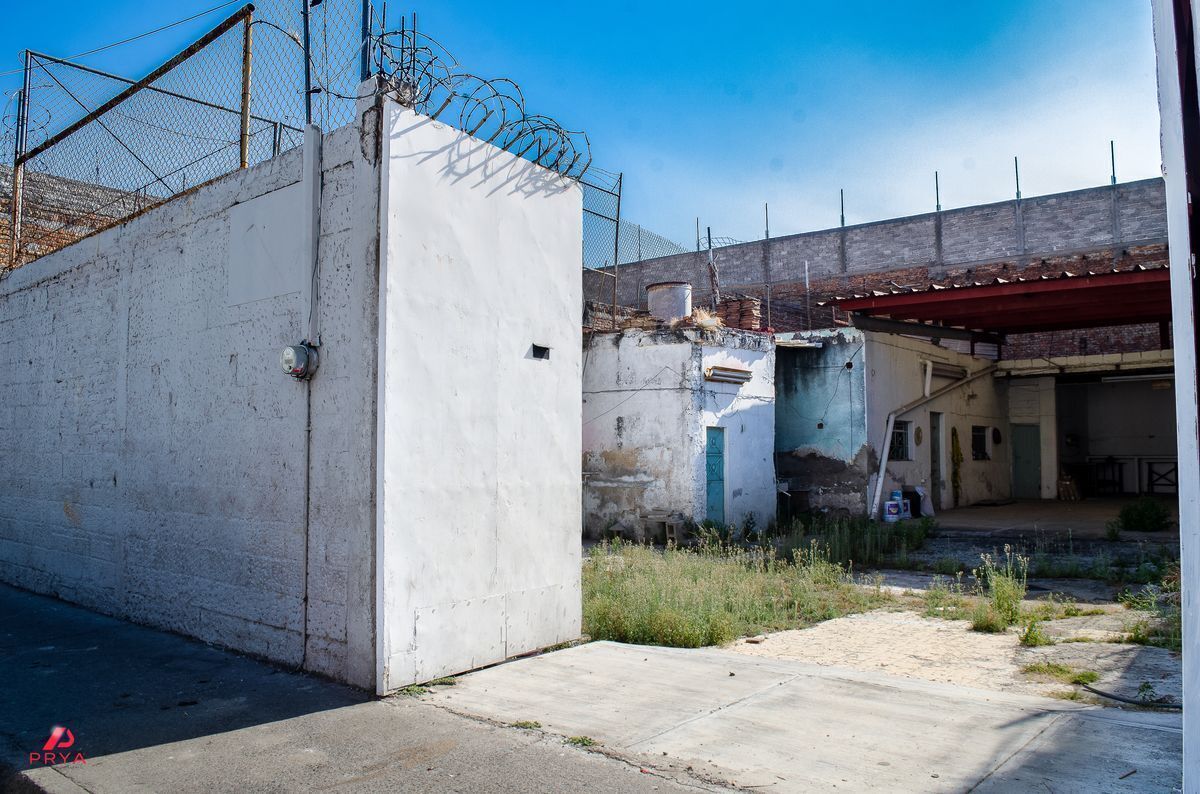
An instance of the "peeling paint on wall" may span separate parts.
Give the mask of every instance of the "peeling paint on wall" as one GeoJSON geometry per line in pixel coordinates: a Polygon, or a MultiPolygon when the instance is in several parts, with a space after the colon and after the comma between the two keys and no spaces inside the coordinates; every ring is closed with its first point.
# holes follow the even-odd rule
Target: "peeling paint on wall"
{"type": "MultiPolygon", "coordinates": [[[[786,477],[793,508],[863,515],[868,509],[870,485],[878,473],[888,413],[925,395],[926,362],[937,362],[975,373],[991,363],[922,341],[889,334],[865,333],[849,328],[797,333],[795,339],[810,346],[781,346],[777,352],[778,372],[776,455],[780,477],[786,477]]],[[[970,439],[973,426],[1007,428],[1007,388],[989,376],[973,381],[899,417],[910,431],[908,450],[893,453],[884,471],[884,491],[922,486],[932,495],[934,473],[941,470],[939,509],[951,506],[950,438],[956,433],[970,439]],[[942,414],[942,435],[935,440],[932,413],[942,414]],[[933,456],[940,455],[941,467],[934,465],[933,456]]],[[[1011,476],[1007,443],[994,446],[988,459],[965,461],[960,472],[960,497],[963,504],[1010,497],[1011,476]]],[[[932,375],[930,392],[950,384],[953,380],[932,375]]]]}
{"type": "Polygon", "coordinates": [[[725,428],[724,495],[726,522],[741,525],[752,514],[760,527],[774,518],[775,498],[773,449],[775,356],[772,338],[764,334],[725,330],[713,333],[685,328],[589,334],[584,343],[584,533],[588,538],[615,531],[641,540],[642,517],[651,511],[699,521],[705,517],[705,427],[725,428]],[[705,380],[705,370],[715,366],[751,371],[751,381],[741,384],[705,380]]]}

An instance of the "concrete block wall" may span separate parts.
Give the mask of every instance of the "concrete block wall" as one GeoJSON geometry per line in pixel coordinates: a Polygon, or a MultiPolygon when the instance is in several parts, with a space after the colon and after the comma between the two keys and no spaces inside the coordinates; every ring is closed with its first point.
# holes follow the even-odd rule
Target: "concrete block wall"
{"type": "Polygon", "coordinates": [[[373,462],[377,187],[371,127],[356,124],[325,136],[319,315],[325,345],[321,372],[308,384],[293,381],[278,370],[278,350],[306,335],[309,265],[294,254],[302,218],[300,149],[209,183],[133,219],[22,267],[0,282],[0,579],[103,611],[363,685],[373,684],[373,462]],[[312,441],[304,433],[311,402],[312,441]],[[305,523],[306,481],[312,520],[305,523]]]}
{"type": "MultiPolygon", "coordinates": [[[[1015,272],[1046,258],[1090,253],[1098,261],[1111,260],[1132,247],[1166,243],[1165,195],[1161,178],[1134,182],[950,210],[745,243],[718,249],[714,252],[722,289],[761,294],[770,283],[772,290],[802,288],[806,261],[815,295],[818,281],[846,285],[853,276],[880,275],[919,267],[928,280],[979,267],[1008,263],[1015,272]]],[[[617,298],[623,305],[645,307],[645,286],[660,281],[683,280],[692,282],[696,302],[702,306],[710,296],[706,253],[689,252],[620,266],[617,298]]],[[[594,300],[606,300],[597,278],[594,300]]]]}

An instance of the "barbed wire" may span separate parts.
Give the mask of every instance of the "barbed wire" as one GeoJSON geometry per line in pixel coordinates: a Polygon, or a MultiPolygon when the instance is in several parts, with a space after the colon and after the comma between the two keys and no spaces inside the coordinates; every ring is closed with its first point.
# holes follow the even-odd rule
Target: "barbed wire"
{"type": "Polygon", "coordinates": [[[379,34],[376,38],[376,71],[382,78],[382,87],[393,94],[400,103],[434,119],[450,119],[461,131],[572,179],[581,179],[591,165],[590,142],[585,132],[568,130],[546,115],[528,113],[519,84],[508,78],[484,78],[466,71],[441,43],[426,34],[417,31],[414,25],[379,34]]]}
{"type": "Polygon", "coordinates": [[[369,39],[363,40],[361,0],[327,0],[307,8],[309,31],[308,62],[314,91],[306,98],[303,87],[305,6],[292,0],[256,0],[251,14],[245,6],[239,11],[253,32],[253,73],[248,130],[240,130],[244,49],[241,25],[188,50],[187,56],[152,80],[136,81],[53,56],[30,53],[28,83],[23,110],[23,155],[15,158],[19,90],[7,91],[0,103],[0,271],[8,264],[12,231],[19,230],[16,264],[27,262],[239,167],[239,144],[245,135],[249,166],[301,145],[308,102],[314,123],[327,131],[353,121],[360,91],[385,92],[417,111],[579,183],[583,193],[584,267],[598,267],[635,260],[648,251],[674,252],[677,245],[631,224],[620,224],[621,174],[594,166],[587,133],[567,129],[547,116],[529,112],[520,86],[511,79],[482,77],[464,68],[443,44],[406,21],[390,30],[372,10],[368,23],[369,39]],[[360,68],[364,47],[370,50],[369,72],[376,80],[363,82],[360,68]],[[23,204],[16,201],[17,172],[24,174],[23,204]]]}

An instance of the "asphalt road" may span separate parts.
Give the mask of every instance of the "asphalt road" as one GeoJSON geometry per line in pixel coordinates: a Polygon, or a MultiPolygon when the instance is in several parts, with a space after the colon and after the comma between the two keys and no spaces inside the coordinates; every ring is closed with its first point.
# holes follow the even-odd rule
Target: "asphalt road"
{"type": "Polygon", "coordinates": [[[0,790],[66,792],[277,792],[314,790],[448,792],[671,791],[681,786],[629,763],[566,744],[561,736],[497,725],[451,713],[430,703],[403,696],[380,700],[353,689],[278,668],[188,639],[106,617],[59,601],[0,585],[0,763],[8,766],[0,790]],[[55,724],[71,729],[72,743],[56,751],[69,762],[30,769],[29,753],[41,752],[55,724]]]}

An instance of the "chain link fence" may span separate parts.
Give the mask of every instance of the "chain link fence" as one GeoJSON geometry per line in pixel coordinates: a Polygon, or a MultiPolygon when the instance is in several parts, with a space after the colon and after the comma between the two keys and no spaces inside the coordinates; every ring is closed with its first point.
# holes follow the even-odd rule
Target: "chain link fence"
{"type": "MultiPolygon", "coordinates": [[[[239,168],[251,166],[300,145],[307,120],[328,131],[353,121],[356,95],[365,77],[379,74],[387,89],[402,94],[414,91],[444,62],[420,60],[431,48],[405,20],[389,19],[363,0],[327,0],[309,8],[296,0],[264,0],[238,9],[193,44],[138,81],[41,53],[27,52],[22,89],[6,99],[0,118],[0,268],[18,266],[129,218],[172,197],[239,168]]],[[[684,249],[621,218],[622,176],[590,165],[586,135],[566,132],[542,116],[522,115],[500,124],[494,112],[512,98],[495,90],[498,84],[520,90],[510,81],[485,81],[462,72],[452,79],[472,81],[466,91],[455,83],[459,128],[489,138],[485,123],[496,126],[496,144],[579,180],[583,193],[583,267],[601,268],[684,249]]],[[[414,100],[417,110],[432,114],[433,91],[424,105],[414,100]]]]}

